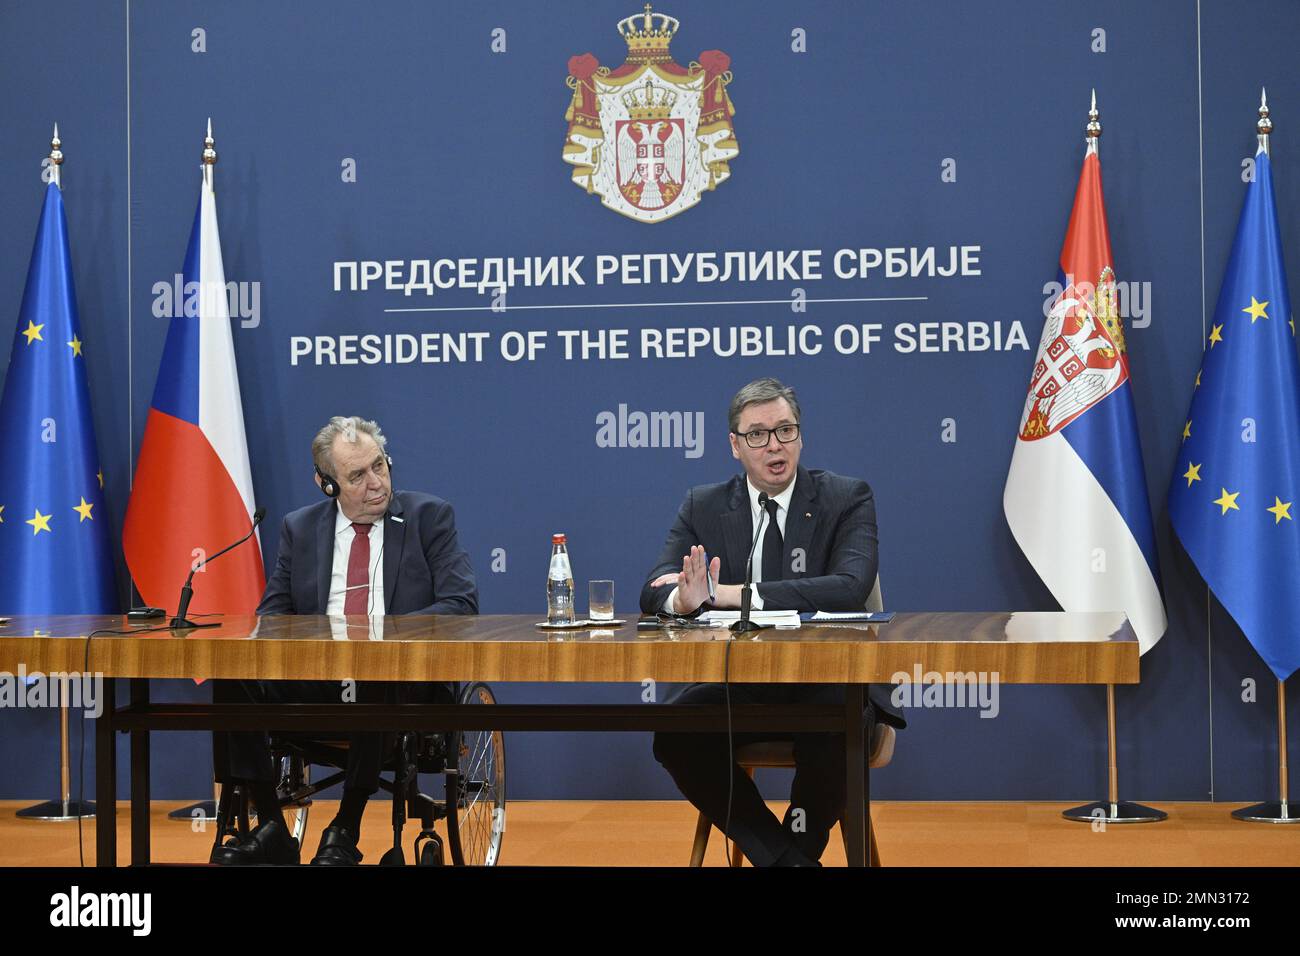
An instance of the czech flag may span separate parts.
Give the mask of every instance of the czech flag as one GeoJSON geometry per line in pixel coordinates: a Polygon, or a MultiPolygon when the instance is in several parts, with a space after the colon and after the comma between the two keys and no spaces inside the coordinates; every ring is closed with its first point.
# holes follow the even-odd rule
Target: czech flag
{"type": "MultiPolygon", "coordinates": [[[[213,166],[204,165],[200,199],[183,268],[183,295],[173,296],[173,308],[159,372],[137,463],[122,535],[126,561],[143,601],[174,614],[182,585],[194,563],[238,540],[251,529],[254,499],[212,181],[213,166]]],[[[255,536],[195,576],[192,613],[252,613],[259,602],[265,582],[259,539],[255,536]]]]}
{"type": "Polygon", "coordinates": [[[1059,283],[1062,288],[1045,322],[1004,492],[1004,509],[1013,537],[1065,611],[1125,611],[1145,654],[1166,630],[1151,515],[1129,375],[1129,365],[1106,220],[1096,135],[1089,139],[1060,261],[1059,283]]]}

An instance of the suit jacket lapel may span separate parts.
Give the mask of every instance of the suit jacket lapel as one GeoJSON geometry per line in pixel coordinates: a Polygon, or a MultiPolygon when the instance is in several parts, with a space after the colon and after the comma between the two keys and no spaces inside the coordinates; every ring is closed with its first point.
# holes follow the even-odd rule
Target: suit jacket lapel
{"type": "Polygon", "coordinates": [[[783,568],[788,572],[787,577],[803,577],[807,572],[807,557],[818,515],[816,504],[816,488],[807,469],[799,466],[793,494],[789,506],[783,538],[783,568]],[[795,549],[801,548],[805,557],[801,571],[793,572],[792,555],[795,549]]]}
{"type": "Polygon", "coordinates": [[[722,525],[726,551],[724,559],[727,569],[734,574],[735,583],[743,583],[746,565],[752,541],[753,523],[745,479],[741,477],[732,479],[728,492],[727,510],[720,514],[719,519],[722,525]]]}
{"type": "Polygon", "coordinates": [[[339,508],[335,502],[330,502],[328,507],[324,508],[317,522],[316,546],[317,574],[317,613],[323,614],[327,612],[333,569],[333,557],[335,538],[335,527],[339,508]]]}
{"type": "Polygon", "coordinates": [[[403,518],[403,508],[399,493],[393,492],[389,508],[384,520],[384,540],[383,573],[385,608],[385,614],[392,607],[404,542],[405,524],[403,518]],[[399,519],[394,521],[394,515],[399,519]]]}

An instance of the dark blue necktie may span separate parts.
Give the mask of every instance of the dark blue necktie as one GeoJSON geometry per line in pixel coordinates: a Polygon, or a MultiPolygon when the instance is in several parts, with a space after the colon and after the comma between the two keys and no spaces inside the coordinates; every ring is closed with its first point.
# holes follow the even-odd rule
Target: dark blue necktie
{"type": "Polygon", "coordinates": [[[770,497],[766,502],[767,516],[767,525],[764,535],[761,566],[762,581],[780,581],[783,577],[783,539],[777,520],[778,503],[770,497]]]}

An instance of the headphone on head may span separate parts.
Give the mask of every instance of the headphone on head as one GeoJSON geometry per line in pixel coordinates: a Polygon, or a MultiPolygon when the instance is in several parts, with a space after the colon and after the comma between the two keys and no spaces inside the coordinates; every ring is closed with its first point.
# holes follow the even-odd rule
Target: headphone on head
{"type": "MultiPolygon", "coordinates": [[[[327,497],[332,499],[337,498],[340,493],[341,489],[337,479],[323,472],[318,466],[314,464],[314,470],[320,481],[320,487],[322,491],[327,497]]],[[[385,454],[385,461],[391,475],[394,465],[393,458],[389,455],[385,454]]]]}

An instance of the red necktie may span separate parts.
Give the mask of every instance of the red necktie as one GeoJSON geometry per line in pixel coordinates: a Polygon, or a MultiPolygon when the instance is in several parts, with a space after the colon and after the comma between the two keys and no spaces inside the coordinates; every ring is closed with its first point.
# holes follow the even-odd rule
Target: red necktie
{"type": "Polygon", "coordinates": [[[352,523],[355,534],[350,550],[348,561],[346,583],[347,588],[344,607],[344,614],[367,614],[370,589],[369,580],[370,544],[368,536],[372,526],[368,524],[352,523]]]}

